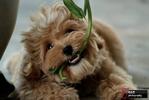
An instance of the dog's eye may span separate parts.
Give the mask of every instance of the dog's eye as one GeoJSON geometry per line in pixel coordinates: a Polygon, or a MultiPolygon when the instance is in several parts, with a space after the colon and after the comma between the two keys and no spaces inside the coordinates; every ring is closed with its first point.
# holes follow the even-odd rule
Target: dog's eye
{"type": "Polygon", "coordinates": [[[53,44],[52,43],[48,43],[50,44],[47,44],[47,49],[49,49],[53,48],[53,44]]]}
{"type": "Polygon", "coordinates": [[[74,31],[74,29],[67,29],[65,32],[65,34],[70,33],[74,31]]]}

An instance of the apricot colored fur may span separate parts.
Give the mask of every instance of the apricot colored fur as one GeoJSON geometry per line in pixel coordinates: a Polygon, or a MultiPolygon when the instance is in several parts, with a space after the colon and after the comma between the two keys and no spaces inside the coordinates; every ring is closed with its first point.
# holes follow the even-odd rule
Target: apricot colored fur
{"type": "Polygon", "coordinates": [[[102,100],[119,100],[123,97],[121,89],[125,88],[132,89],[136,89],[131,77],[126,70],[126,66],[122,43],[114,31],[110,27],[103,23],[99,21],[95,20],[93,23],[93,28],[88,45],[84,52],[84,54],[80,61],[76,64],[66,66],[63,72],[64,75],[67,79],[63,81],[60,80],[58,75],[55,75],[49,72],[49,69],[57,67],[61,65],[71,57],[70,55],[68,56],[63,53],[63,48],[67,45],[71,45],[76,53],[81,47],[83,41],[83,37],[87,29],[87,23],[85,20],[81,20],[74,18],[66,7],[62,4],[53,4],[55,5],[42,7],[41,10],[31,18],[32,24],[29,31],[23,33],[23,37],[24,49],[19,53],[15,55],[7,62],[6,67],[11,75],[13,80],[9,80],[14,84],[21,100],[79,100],[79,94],[85,96],[89,94],[94,94],[102,100]],[[46,47],[49,45],[53,46],[50,48],[46,47]]]}

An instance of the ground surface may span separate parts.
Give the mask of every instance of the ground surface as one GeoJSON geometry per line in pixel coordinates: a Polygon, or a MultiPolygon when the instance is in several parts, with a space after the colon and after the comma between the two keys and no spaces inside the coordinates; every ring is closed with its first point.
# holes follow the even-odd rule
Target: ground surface
{"type": "MultiPolygon", "coordinates": [[[[127,61],[128,61],[129,72],[133,75],[135,83],[139,86],[142,87],[149,87],[149,51],[149,10],[149,0],[91,0],[92,2],[93,13],[96,18],[98,18],[110,24],[115,28],[123,42],[125,47],[127,61]]],[[[16,51],[20,50],[20,48],[21,44],[19,43],[21,39],[20,35],[22,31],[26,30],[29,24],[29,16],[33,14],[41,5],[46,4],[46,2],[55,1],[53,0],[35,0],[34,2],[30,0],[20,0],[20,6],[18,14],[18,17],[14,33],[7,49],[3,58],[1,62],[8,56],[13,52],[16,51]]],[[[94,99],[89,99],[92,100],[94,99]]]]}

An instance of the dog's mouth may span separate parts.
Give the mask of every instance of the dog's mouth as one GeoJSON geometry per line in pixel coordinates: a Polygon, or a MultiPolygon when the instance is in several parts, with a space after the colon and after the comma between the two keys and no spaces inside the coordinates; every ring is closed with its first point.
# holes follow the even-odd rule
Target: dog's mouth
{"type": "Polygon", "coordinates": [[[77,54],[71,57],[70,58],[69,60],[68,58],[68,65],[75,65],[79,63],[82,57],[80,56],[82,55],[77,54]]]}
{"type": "Polygon", "coordinates": [[[59,76],[61,80],[62,81],[66,79],[67,78],[63,76],[63,70],[65,70],[65,68],[72,67],[75,65],[76,65],[80,62],[83,57],[82,53],[81,55],[79,54],[74,54],[74,55],[70,57],[58,67],[57,67],[53,69],[54,68],[48,70],[51,72],[51,73],[59,75],[59,76]]]}

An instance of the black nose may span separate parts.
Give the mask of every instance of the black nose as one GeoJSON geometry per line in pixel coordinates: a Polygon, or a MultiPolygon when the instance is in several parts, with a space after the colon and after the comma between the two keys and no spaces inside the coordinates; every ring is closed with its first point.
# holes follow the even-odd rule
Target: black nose
{"type": "Polygon", "coordinates": [[[63,52],[65,55],[72,55],[73,51],[73,49],[71,45],[68,45],[64,47],[63,52]]]}

